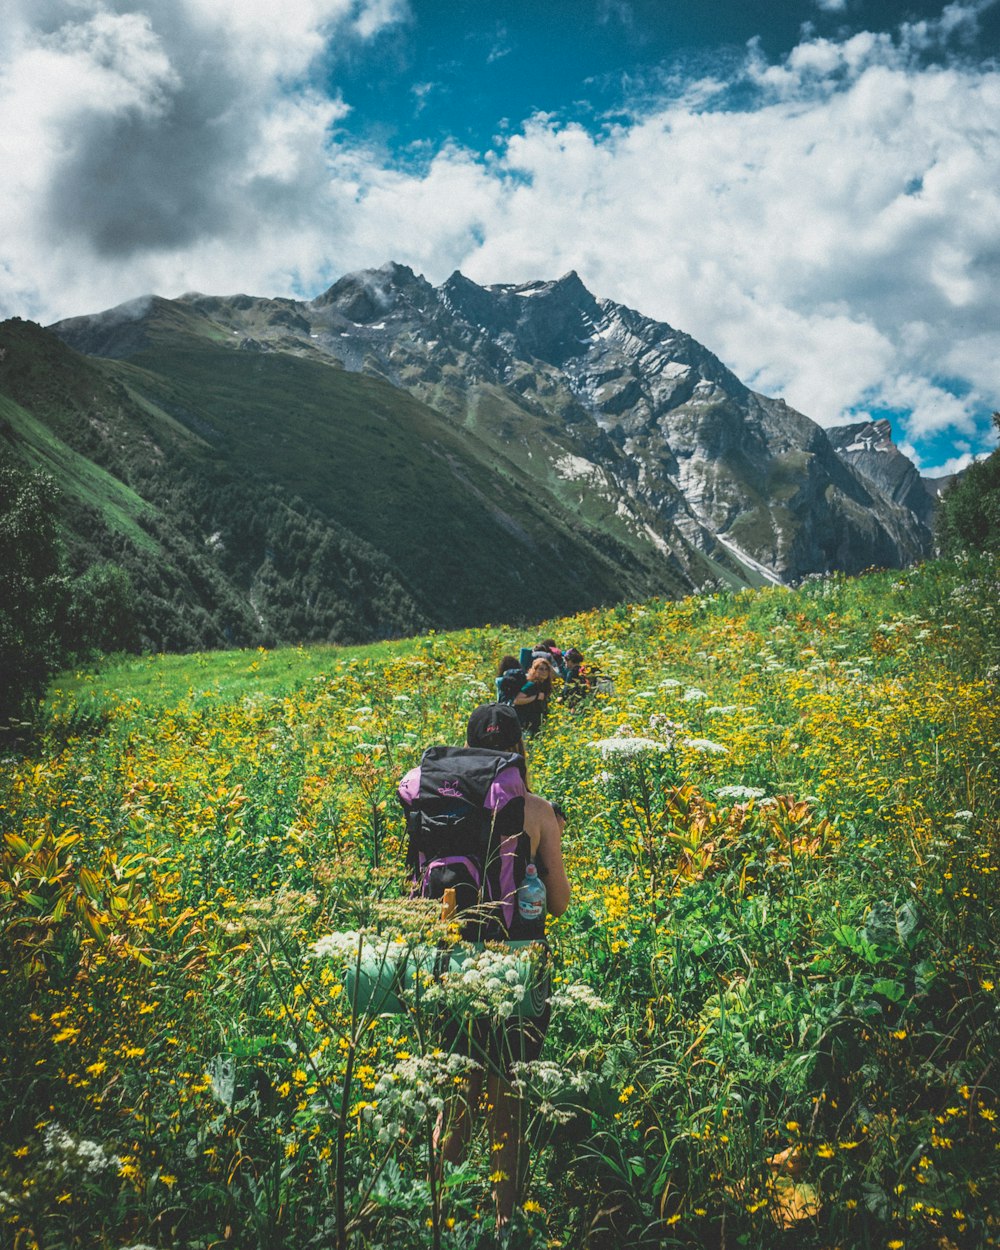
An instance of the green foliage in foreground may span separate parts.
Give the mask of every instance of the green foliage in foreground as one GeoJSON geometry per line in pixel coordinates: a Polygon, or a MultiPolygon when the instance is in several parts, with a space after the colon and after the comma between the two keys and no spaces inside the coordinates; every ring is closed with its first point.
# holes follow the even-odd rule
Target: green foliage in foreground
{"type": "MultiPolygon", "coordinates": [[[[616,679],[615,695],[555,710],[530,752],[531,783],[570,811],[565,850],[575,894],[568,914],[552,925],[555,1007],[541,1066],[525,1072],[531,1174],[510,1245],[980,1249],[1000,1238],[1000,973],[998,969],[1000,568],[987,557],[779,589],[592,612],[539,629],[583,650],[616,679]]],[[[433,995],[381,1017],[350,993],[355,932],[376,952],[391,939],[406,949],[434,937],[404,895],[395,783],[430,741],[458,741],[469,710],[488,695],[496,657],[524,638],[488,628],[361,649],[245,652],[132,661],[63,679],[45,704],[46,737],[30,757],[7,759],[0,796],[4,840],[0,870],[0,1217],[6,1241],[22,1248],[466,1247],[493,1244],[486,1140],[435,1184],[433,1117],[455,1074],[433,995]]]]}

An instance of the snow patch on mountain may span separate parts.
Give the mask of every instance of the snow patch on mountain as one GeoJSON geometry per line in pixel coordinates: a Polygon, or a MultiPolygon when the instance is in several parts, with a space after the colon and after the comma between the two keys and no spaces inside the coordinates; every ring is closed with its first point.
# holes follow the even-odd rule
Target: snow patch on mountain
{"type": "Polygon", "coordinates": [[[556,460],[553,466],[557,474],[565,480],[600,480],[603,476],[601,469],[591,462],[573,454],[567,453],[556,460]]]}
{"type": "Polygon", "coordinates": [[[783,584],[781,579],[768,567],[757,560],[735,543],[721,534],[716,533],[716,538],[720,545],[724,548],[741,563],[761,576],[770,584],[775,585],[783,584]]]}

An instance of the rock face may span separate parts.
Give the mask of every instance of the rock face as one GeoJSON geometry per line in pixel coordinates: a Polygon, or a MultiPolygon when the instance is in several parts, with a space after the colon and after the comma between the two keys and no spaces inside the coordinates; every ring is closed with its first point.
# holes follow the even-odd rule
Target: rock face
{"type": "Polygon", "coordinates": [[[898,473],[916,479],[915,489],[900,495],[866,472],[852,472],[822,429],[792,408],[747,389],[718,359],[690,337],[612,301],[596,299],[573,272],[554,282],[481,287],[457,272],[437,289],[404,267],[393,265],[344,278],[312,304],[313,332],[351,368],[374,368],[493,442],[497,449],[538,471],[540,462],[565,497],[580,496],[581,507],[602,501],[623,523],[680,559],[696,582],[705,563],[719,576],[790,580],[809,573],[908,562],[930,551],[929,515],[915,468],[893,448],[898,473]]]}
{"type": "Polygon", "coordinates": [[[922,478],[914,465],[893,443],[890,422],[882,420],[863,422],[827,429],[827,435],[840,456],[864,478],[875,486],[884,497],[910,510],[927,526],[932,522],[937,491],[928,479],[922,478]]]}
{"type": "MultiPolygon", "coordinates": [[[[232,345],[309,355],[353,371],[371,372],[408,391],[495,450],[498,472],[510,473],[627,544],[656,549],[691,587],[790,581],[812,573],[906,564],[931,552],[928,499],[916,471],[876,424],[835,444],[819,426],[784,403],[753,392],[692,337],[612,301],[593,297],[574,271],[555,281],[482,287],[457,272],[437,288],[405,266],[393,264],[345,276],[311,303],[188,295],[179,303],[213,323],[232,345]]],[[[73,346],[110,355],[116,352],[105,313],[98,341],[80,320],[54,327],[73,346]]],[[[123,323],[123,331],[134,340],[136,328],[123,323]]]]}

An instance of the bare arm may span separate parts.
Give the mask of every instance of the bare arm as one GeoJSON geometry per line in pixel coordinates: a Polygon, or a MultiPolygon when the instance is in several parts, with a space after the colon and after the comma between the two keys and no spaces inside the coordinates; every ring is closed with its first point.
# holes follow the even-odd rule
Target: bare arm
{"type": "Polygon", "coordinates": [[[550,803],[536,794],[528,793],[525,798],[525,828],[530,837],[532,850],[540,859],[546,888],[548,912],[554,916],[562,916],[570,903],[571,887],[566,873],[562,850],[562,829],[564,821],[557,817],[550,803]]]}

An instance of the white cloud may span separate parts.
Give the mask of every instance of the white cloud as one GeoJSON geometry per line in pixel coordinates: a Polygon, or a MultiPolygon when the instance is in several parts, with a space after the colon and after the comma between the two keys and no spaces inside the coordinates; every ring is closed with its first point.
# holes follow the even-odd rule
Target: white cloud
{"type": "Polygon", "coordinates": [[[330,232],[327,151],[331,128],[347,109],[341,100],[319,92],[330,44],[370,38],[408,13],[404,0],[30,0],[9,0],[0,17],[0,217],[6,226],[0,244],[0,309],[45,320],[156,289],[176,294],[179,284],[241,286],[317,269],[317,254],[303,249],[300,230],[315,243],[322,228],[330,232]]]}
{"type": "Polygon", "coordinates": [[[336,141],[331,130],[350,104],[317,90],[331,38],[367,38],[408,16],[398,0],[145,0],[16,0],[0,19],[0,208],[7,231],[0,245],[0,308],[45,320],[99,308],[148,291],[314,292],[346,270],[399,259],[440,282],[456,267],[484,283],[552,277],[575,267],[592,290],[669,322],[704,342],[745,380],[829,425],[868,410],[908,410],[907,436],[919,441],[946,429],[981,446],[988,409],[999,406],[1000,189],[1000,71],[958,56],[986,3],[950,5],[937,20],[832,40],[807,37],[778,65],[751,44],[738,82],[702,77],[637,106],[632,120],[596,134],[579,125],[538,115],[490,154],[446,146],[421,170],[388,168],[381,155],[336,141]]]}
{"type": "Polygon", "coordinates": [[[918,448],[905,441],[899,444],[899,449],[912,460],[915,466],[925,477],[937,478],[959,473],[973,463],[983,458],[984,453],[975,454],[966,450],[942,460],[935,458],[933,463],[927,463],[918,448]]]}
{"type": "Polygon", "coordinates": [[[1000,137],[990,121],[1000,110],[1000,77],[994,68],[953,64],[926,69],[914,61],[909,34],[901,44],[878,36],[802,46],[772,76],[750,51],[749,72],[764,93],[753,108],[706,111],[685,99],[665,103],[630,126],[599,137],[540,118],[506,146],[502,164],[523,179],[504,194],[502,214],[461,267],[479,281],[524,279],[576,267],[592,288],[669,321],[707,343],[744,378],[829,425],[845,419],[856,406],[910,410],[909,435],[919,439],[944,429],[973,433],[1000,399],[995,331],[1000,273],[997,224],[1000,219],[1000,137]],[[961,400],[944,388],[943,377],[963,382],[961,400]]]}

